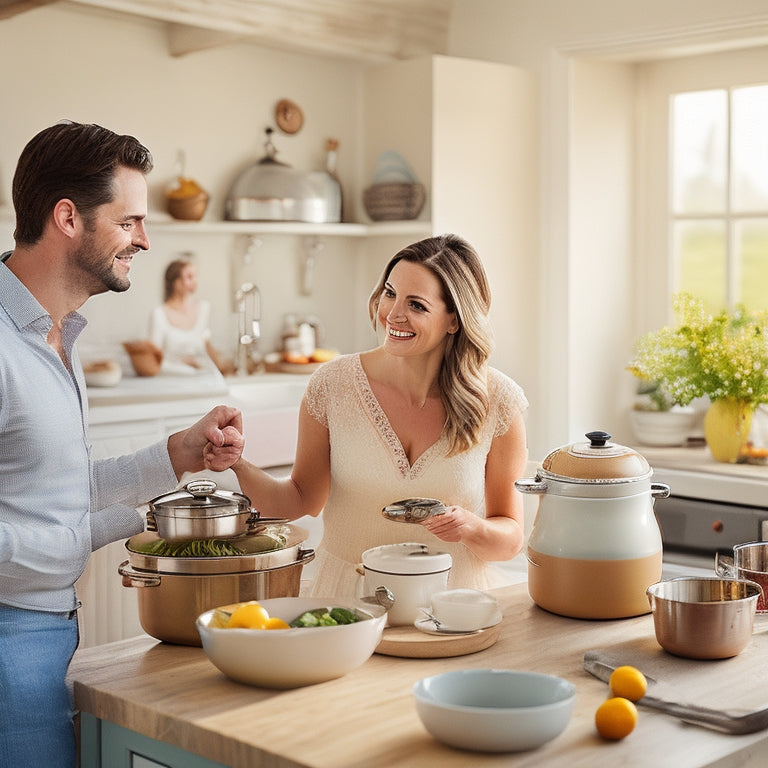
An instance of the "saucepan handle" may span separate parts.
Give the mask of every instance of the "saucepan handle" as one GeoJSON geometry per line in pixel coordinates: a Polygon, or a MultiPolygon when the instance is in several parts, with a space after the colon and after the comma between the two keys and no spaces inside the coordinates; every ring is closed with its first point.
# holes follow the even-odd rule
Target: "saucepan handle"
{"type": "Polygon", "coordinates": [[[733,557],[724,554],[720,552],[716,552],[715,557],[715,572],[720,576],[728,578],[732,578],[736,575],[736,571],[733,557]]]}
{"type": "Polygon", "coordinates": [[[160,586],[161,580],[161,575],[141,572],[135,569],[130,565],[128,560],[121,563],[118,567],[118,573],[121,574],[123,586],[140,588],[145,587],[155,587],[160,586]]]}

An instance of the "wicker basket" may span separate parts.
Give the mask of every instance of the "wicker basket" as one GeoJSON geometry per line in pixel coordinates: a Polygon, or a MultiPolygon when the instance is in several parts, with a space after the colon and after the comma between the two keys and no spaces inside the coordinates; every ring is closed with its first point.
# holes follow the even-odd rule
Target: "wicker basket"
{"type": "Polygon", "coordinates": [[[410,220],[417,218],[423,208],[426,198],[426,192],[424,186],[419,183],[377,183],[364,190],[363,195],[363,201],[366,212],[373,221],[410,220]]]}
{"type": "Polygon", "coordinates": [[[181,220],[192,220],[197,221],[201,219],[205,213],[210,198],[206,192],[202,191],[193,197],[177,198],[166,196],[166,202],[168,211],[173,218],[181,220]]]}

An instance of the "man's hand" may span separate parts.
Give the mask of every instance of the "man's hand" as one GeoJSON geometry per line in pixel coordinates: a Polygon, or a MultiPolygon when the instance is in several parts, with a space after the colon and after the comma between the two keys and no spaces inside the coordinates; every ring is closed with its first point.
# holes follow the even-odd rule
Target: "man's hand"
{"type": "Polygon", "coordinates": [[[217,406],[189,428],[170,436],[168,440],[168,449],[174,471],[178,479],[186,472],[196,472],[206,469],[217,471],[223,471],[229,468],[241,457],[245,442],[242,432],[242,415],[239,409],[227,406],[217,406]]]}

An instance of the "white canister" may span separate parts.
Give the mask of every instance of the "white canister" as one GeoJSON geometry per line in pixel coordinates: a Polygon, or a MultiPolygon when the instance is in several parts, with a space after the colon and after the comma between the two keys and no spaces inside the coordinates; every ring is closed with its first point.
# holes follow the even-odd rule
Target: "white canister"
{"type": "Polygon", "coordinates": [[[374,595],[377,586],[387,586],[394,595],[395,603],[389,611],[388,625],[392,626],[413,624],[421,615],[420,608],[429,606],[432,594],[446,590],[452,559],[450,553],[430,550],[427,545],[419,543],[402,543],[375,547],[362,553],[362,563],[364,571],[364,594],[374,595]]]}

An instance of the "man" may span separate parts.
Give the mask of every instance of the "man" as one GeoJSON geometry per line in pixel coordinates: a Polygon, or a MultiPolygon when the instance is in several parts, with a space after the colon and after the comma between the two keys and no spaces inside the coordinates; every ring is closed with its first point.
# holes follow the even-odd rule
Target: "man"
{"type": "Polygon", "coordinates": [[[84,568],[91,550],[141,531],[144,525],[136,507],[176,486],[184,471],[225,470],[241,456],[243,446],[241,414],[235,409],[220,405],[193,426],[132,455],[93,462],[87,437],[87,394],[75,342],[87,322],[77,311],[92,294],[128,290],[131,261],[137,252],[150,248],[144,223],[147,211],[146,175],[152,169],[151,153],[132,136],[121,136],[99,126],[65,122],[43,130],[23,149],[13,180],[13,202],[16,214],[15,250],[0,257],[0,766],[16,768],[74,768],[76,757],[71,698],[64,677],[78,641],[74,584],[84,568]]]}

